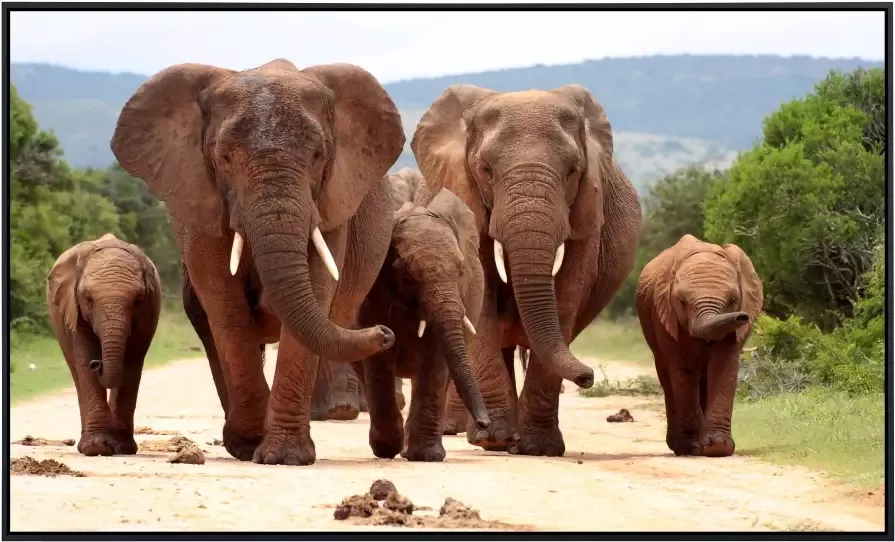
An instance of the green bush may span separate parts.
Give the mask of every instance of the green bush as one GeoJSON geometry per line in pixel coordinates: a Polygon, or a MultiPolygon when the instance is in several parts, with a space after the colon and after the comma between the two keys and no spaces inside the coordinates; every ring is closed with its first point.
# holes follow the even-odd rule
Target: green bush
{"type": "Polygon", "coordinates": [[[763,313],[756,322],[753,338],[755,349],[743,356],[738,393],[742,396],[759,397],[801,390],[809,386],[823,386],[852,395],[862,395],[881,392],[884,388],[884,274],[885,260],[882,241],[875,248],[873,266],[864,279],[866,287],[855,303],[854,317],[845,319],[839,327],[829,333],[824,333],[814,324],[794,315],[782,321],[763,313]]]}

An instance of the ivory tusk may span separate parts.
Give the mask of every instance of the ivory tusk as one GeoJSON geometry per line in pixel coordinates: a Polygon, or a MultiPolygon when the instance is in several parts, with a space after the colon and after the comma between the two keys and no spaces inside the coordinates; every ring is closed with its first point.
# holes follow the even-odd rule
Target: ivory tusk
{"type": "Polygon", "coordinates": [[[321,257],[327,269],[334,279],[337,281],[339,280],[339,273],[333,257],[327,246],[325,241],[319,228],[315,228],[312,233],[312,241],[318,253],[321,257]]]}
{"type": "Polygon", "coordinates": [[[554,276],[557,274],[561,267],[563,261],[564,255],[564,242],[558,248],[555,256],[555,260],[553,265],[552,274],[554,276]]]}
{"type": "Polygon", "coordinates": [[[230,267],[231,275],[235,275],[238,269],[242,252],[244,241],[240,234],[237,231],[234,236],[230,259],[230,267]]]}
{"type": "Polygon", "coordinates": [[[476,331],[473,325],[469,319],[467,318],[469,317],[464,316],[463,321],[465,327],[474,335],[476,335],[476,331]]]}
{"type": "Polygon", "coordinates": [[[420,320],[418,328],[418,337],[422,337],[424,333],[426,326],[426,321],[424,320],[420,320]]]}
{"type": "Polygon", "coordinates": [[[506,271],[505,266],[504,255],[504,251],[502,245],[496,240],[494,240],[494,254],[495,262],[499,276],[504,283],[508,283],[506,271]]]}

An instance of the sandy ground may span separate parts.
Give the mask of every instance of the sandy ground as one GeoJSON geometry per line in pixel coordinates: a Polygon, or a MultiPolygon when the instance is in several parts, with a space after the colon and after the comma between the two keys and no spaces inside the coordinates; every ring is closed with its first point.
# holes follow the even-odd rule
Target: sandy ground
{"type": "MultiPolygon", "coordinates": [[[[205,465],[169,464],[170,452],[141,452],[134,456],[84,458],[71,446],[11,446],[11,457],[52,458],[84,473],[85,477],[11,475],[11,530],[213,530],[264,531],[386,529],[333,520],[334,507],[346,496],[365,492],[375,479],[386,478],[414,502],[437,510],[448,496],[479,509],[483,518],[539,530],[713,531],[772,530],[884,530],[883,496],[863,497],[818,473],[799,468],[774,466],[748,458],[674,458],[664,443],[664,416],[660,401],[626,397],[581,398],[569,382],[561,398],[560,419],[568,450],[563,458],[522,457],[486,452],[468,445],[463,434],[443,439],[448,455],[444,463],[410,463],[402,459],[382,460],[374,458],[367,443],[368,415],[351,422],[312,422],[318,461],[309,467],[263,466],[231,458],[221,446],[207,444],[221,435],[223,418],[205,360],[195,358],[145,372],[140,392],[136,425],[177,432],[197,442],[208,454],[205,465]],[[627,407],[636,419],[633,423],[606,423],[606,416],[627,407]]],[[[10,434],[13,441],[29,436],[60,440],[79,437],[77,400],[73,389],[12,408],[10,434]]],[[[620,363],[604,362],[609,379],[632,377],[640,370],[620,363]]],[[[166,439],[171,435],[137,435],[138,442],[166,439]]],[[[275,366],[273,354],[266,368],[269,382],[275,366]]]]}

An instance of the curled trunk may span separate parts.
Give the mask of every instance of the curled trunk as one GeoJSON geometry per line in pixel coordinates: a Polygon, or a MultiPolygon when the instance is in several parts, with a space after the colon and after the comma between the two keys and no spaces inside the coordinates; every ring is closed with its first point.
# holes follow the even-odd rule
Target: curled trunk
{"type": "Polygon", "coordinates": [[[276,178],[259,183],[262,188],[246,197],[244,212],[247,236],[258,273],[272,308],[281,321],[307,349],[332,361],[357,361],[391,346],[382,339],[388,336],[381,327],[358,330],[349,330],[338,326],[329,320],[313,290],[309,274],[308,251],[310,234],[314,227],[313,217],[314,203],[307,189],[302,193],[296,194],[296,180],[276,178]]]}
{"type": "Polygon", "coordinates": [[[464,310],[460,301],[459,293],[453,292],[446,297],[450,299],[440,301],[435,309],[430,313],[434,314],[435,326],[434,332],[438,334],[439,345],[445,357],[449,372],[456,386],[459,395],[479,428],[484,429],[490,425],[490,421],[484,401],[474,376],[469,362],[467,344],[465,339],[463,318],[464,310]]]}
{"type": "Polygon", "coordinates": [[[719,340],[738,329],[749,322],[749,316],[743,312],[736,312],[720,314],[716,312],[705,312],[696,318],[694,323],[691,327],[691,334],[695,337],[704,340],[719,340]]]}

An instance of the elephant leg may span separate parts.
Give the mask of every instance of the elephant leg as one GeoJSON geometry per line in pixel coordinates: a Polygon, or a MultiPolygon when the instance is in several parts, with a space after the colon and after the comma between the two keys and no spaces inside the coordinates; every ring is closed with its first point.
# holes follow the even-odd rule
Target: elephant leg
{"type": "Polygon", "coordinates": [[[364,379],[362,373],[357,375],[360,382],[358,387],[359,393],[359,408],[360,412],[368,412],[369,408],[367,402],[364,379]]]}
{"type": "Polygon", "coordinates": [[[666,421],[666,445],[673,451],[680,432],[680,428],[675,406],[675,398],[668,366],[665,360],[658,355],[655,358],[655,365],[658,379],[663,392],[665,405],[666,421]]]}
{"type": "MultiPolygon", "coordinates": [[[[267,464],[310,465],[316,461],[316,451],[310,432],[312,398],[319,370],[325,365],[318,356],[299,342],[284,325],[281,331],[276,368],[264,425],[264,437],[253,453],[253,462],[267,464]]],[[[308,258],[310,279],[316,297],[325,312],[329,313],[336,291],[336,283],[332,280],[319,255],[313,251],[309,251],[308,258]]],[[[322,234],[337,262],[343,260],[345,248],[346,233],[343,228],[322,234]]]]}
{"type": "Polygon", "coordinates": [[[122,438],[126,437],[116,449],[114,454],[137,454],[137,445],[133,437],[134,425],[134,417],[145,358],[150,342],[145,340],[136,341],[132,339],[128,344],[125,379],[122,386],[110,391],[109,400],[112,415],[122,432],[122,438]]]}
{"type": "Polygon", "coordinates": [[[200,237],[195,233],[174,223],[193,291],[205,311],[212,334],[212,340],[207,348],[216,350],[224,378],[228,401],[223,434],[224,446],[232,456],[244,461],[251,460],[255,449],[261,441],[270,392],[263,370],[258,334],[245,293],[243,272],[232,275],[226,266],[208,266],[207,261],[228,262],[230,255],[230,245],[225,237],[215,238],[200,237]]]}
{"type": "Polygon", "coordinates": [[[325,421],[329,419],[330,406],[331,402],[330,398],[331,390],[331,381],[333,377],[331,369],[333,365],[320,358],[312,396],[311,421],[325,421]]]}
{"type": "Polygon", "coordinates": [[[198,299],[193,290],[185,264],[181,263],[182,303],[186,314],[193,328],[202,343],[207,358],[214,383],[225,417],[227,413],[229,400],[227,393],[227,383],[214,341],[207,314],[198,299]]]}
{"type": "Polygon", "coordinates": [[[419,373],[412,383],[412,390],[409,414],[405,429],[405,445],[401,455],[409,461],[440,462],[444,460],[446,453],[442,443],[441,429],[443,408],[449,377],[446,361],[436,347],[424,353],[419,373]]]}
{"type": "Polygon", "coordinates": [[[88,368],[89,360],[101,358],[101,351],[98,341],[87,325],[80,323],[72,338],[72,359],[68,361],[70,370],[75,381],[82,422],[81,433],[77,448],[80,453],[87,456],[109,456],[126,451],[126,436],[112,414],[107,399],[107,390],[101,386],[98,379],[88,368]]]}
{"type": "Polygon", "coordinates": [[[679,364],[675,364],[675,368],[670,370],[669,374],[673,395],[675,418],[674,431],[669,430],[673,437],[671,448],[675,455],[701,455],[700,435],[702,426],[703,414],[700,404],[699,389],[699,375],[692,371],[684,368],[679,364]]]}
{"type": "Polygon", "coordinates": [[[460,397],[453,380],[449,380],[445,405],[445,411],[443,417],[443,422],[442,435],[455,435],[465,432],[469,419],[469,414],[465,405],[460,397]]]}
{"type": "Polygon", "coordinates": [[[356,373],[350,364],[337,362],[326,362],[329,366],[332,377],[330,383],[330,400],[328,418],[335,420],[354,420],[358,418],[360,410],[360,383],[356,373]]]}
{"type": "Polygon", "coordinates": [[[371,449],[376,457],[387,459],[391,459],[400,454],[404,439],[403,417],[398,407],[394,391],[395,371],[395,363],[398,345],[390,349],[379,353],[365,360],[363,375],[365,382],[370,419],[369,442],[371,449]]]}
{"type": "Polygon", "coordinates": [[[733,455],[735,450],[735,444],[731,432],[731,423],[732,413],[738,379],[739,361],[739,345],[728,346],[722,343],[709,357],[706,379],[706,402],[701,442],[703,455],[713,457],[725,457],[733,455]]]}
{"type": "Polygon", "coordinates": [[[469,345],[469,358],[492,424],[486,429],[478,429],[472,416],[467,415],[466,435],[469,443],[490,451],[507,451],[519,439],[516,420],[516,408],[517,398],[512,392],[512,387],[500,346],[495,303],[496,295],[486,287],[482,311],[477,328],[477,333],[469,345]]]}
{"type": "MultiPolygon", "coordinates": [[[[560,393],[563,387],[563,379],[549,372],[534,350],[529,349],[523,387],[519,397],[519,407],[518,411],[520,434],[519,444],[509,451],[514,454],[544,456],[562,456],[566,450],[558,419],[560,393]]],[[[555,279],[557,309],[560,328],[566,344],[570,344],[576,335],[585,306],[593,309],[591,319],[597,315],[599,305],[605,306],[612,297],[601,290],[594,290],[593,285],[596,281],[598,245],[592,240],[567,243],[566,254],[567,261],[577,263],[561,268],[555,279]]]]}
{"type": "Polygon", "coordinates": [[[395,392],[396,400],[399,410],[403,410],[406,405],[406,400],[403,391],[403,379],[395,376],[395,392]]]}
{"type": "Polygon", "coordinates": [[[565,451],[565,446],[559,426],[558,414],[560,390],[562,378],[549,373],[536,354],[532,351],[519,401],[520,438],[517,445],[509,450],[513,454],[543,456],[562,456],[565,451]]]}
{"type": "MultiPolygon", "coordinates": [[[[392,211],[393,204],[390,181],[384,176],[367,195],[355,214],[348,222],[344,247],[344,265],[340,268],[342,277],[336,287],[329,316],[336,325],[349,328],[355,325],[360,307],[364,303],[378,276],[387,254],[393,228],[392,211]]],[[[324,419],[355,420],[361,410],[361,378],[345,364],[326,361],[321,369],[324,374],[315,382],[313,419],[324,419]]],[[[384,324],[377,320],[372,325],[384,324]]]]}

